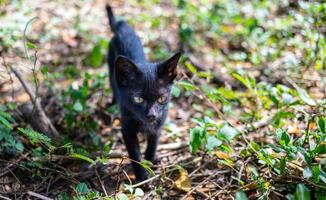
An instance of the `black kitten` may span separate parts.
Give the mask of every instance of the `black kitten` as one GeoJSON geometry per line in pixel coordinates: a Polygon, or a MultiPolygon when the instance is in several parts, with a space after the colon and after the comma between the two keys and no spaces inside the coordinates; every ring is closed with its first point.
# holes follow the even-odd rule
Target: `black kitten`
{"type": "Polygon", "coordinates": [[[122,132],[126,147],[130,158],[137,162],[132,162],[132,164],[136,178],[139,181],[146,179],[146,170],[136,163],[142,160],[137,137],[138,132],[146,133],[147,139],[147,148],[145,154],[145,159],[150,161],[156,164],[155,154],[158,143],[161,128],[167,116],[168,106],[170,99],[170,90],[177,73],[176,69],[181,53],[177,53],[168,60],[158,63],[151,63],[146,60],[142,45],[140,40],[131,27],[124,21],[120,21],[116,22],[111,7],[106,7],[111,29],[114,33],[114,37],[111,40],[109,47],[108,57],[110,81],[114,96],[113,103],[117,102],[120,107],[122,126],[122,132]]]}

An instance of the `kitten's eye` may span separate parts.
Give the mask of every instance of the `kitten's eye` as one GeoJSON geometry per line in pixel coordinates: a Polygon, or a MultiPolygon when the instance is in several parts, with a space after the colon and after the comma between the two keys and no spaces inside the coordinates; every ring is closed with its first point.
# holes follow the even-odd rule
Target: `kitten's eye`
{"type": "Polygon", "coordinates": [[[144,101],[142,97],[138,96],[134,96],[136,97],[133,97],[133,101],[138,104],[142,103],[144,101]]]}
{"type": "Polygon", "coordinates": [[[160,104],[164,104],[167,100],[167,97],[166,96],[162,96],[157,99],[157,100],[160,104]]]}

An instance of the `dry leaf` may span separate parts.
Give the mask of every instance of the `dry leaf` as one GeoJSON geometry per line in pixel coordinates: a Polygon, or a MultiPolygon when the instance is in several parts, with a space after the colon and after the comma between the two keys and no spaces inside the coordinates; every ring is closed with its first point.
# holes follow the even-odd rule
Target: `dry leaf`
{"type": "Polygon", "coordinates": [[[117,128],[118,127],[120,126],[120,120],[118,119],[114,119],[112,126],[113,127],[117,128]]]}
{"type": "Polygon", "coordinates": [[[300,129],[297,124],[294,123],[288,126],[288,133],[291,134],[298,136],[299,136],[300,132],[300,129]]]}
{"type": "Polygon", "coordinates": [[[253,182],[252,182],[243,186],[242,189],[248,190],[252,190],[257,188],[258,186],[257,182],[255,181],[253,182]]]}
{"type": "Polygon", "coordinates": [[[309,130],[311,130],[316,129],[317,125],[316,127],[316,123],[312,122],[310,123],[309,124],[309,128],[308,126],[309,130]]]}
{"type": "Polygon", "coordinates": [[[187,192],[191,190],[191,181],[186,170],[181,170],[180,173],[179,179],[175,180],[175,185],[177,189],[187,192]]]}
{"type": "Polygon", "coordinates": [[[216,156],[221,159],[228,160],[230,160],[230,155],[224,152],[220,151],[215,151],[216,156]]]}
{"type": "Polygon", "coordinates": [[[18,95],[15,96],[15,101],[18,102],[26,102],[30,101],[30,98],[28,94],[24,92],[25,93],[22,93],[18,95]]]}

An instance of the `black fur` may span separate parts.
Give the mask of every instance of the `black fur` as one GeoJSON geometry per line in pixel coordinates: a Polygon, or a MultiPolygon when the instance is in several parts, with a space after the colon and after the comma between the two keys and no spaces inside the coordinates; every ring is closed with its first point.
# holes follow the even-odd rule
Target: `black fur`
{"type": "Polygon", "coordinates": [[[139,38],[128,24],[124,21],[116,21],[110,6],[107,6],[107,12],[110,23],[111,29],[114,33],[114,35],[110,42],[108,56],[110,81],[114,96],[112,101],[118,103],[120,108],[122,124],[122,132],[126,147],[130,158],[137,162],[132,162],[132,164],[137,181],[145,180],[147,176],[146,170],[136,163],[141,161],[142,157],[139,148],[139,143],[136,135],[140,132],[146,133],[147,139],[147,148],[145,154],[145,159],[155,163],[155,154],[162,126],[167,116],[168,106],[170,99],[170,90],[177,73],[176,69],[181,53],[176,54],[166,61],[155,63],[148,62],[145,58],[143,47],[139,38]],[[139,103],[142,99],[144,101],[139,103]]]}

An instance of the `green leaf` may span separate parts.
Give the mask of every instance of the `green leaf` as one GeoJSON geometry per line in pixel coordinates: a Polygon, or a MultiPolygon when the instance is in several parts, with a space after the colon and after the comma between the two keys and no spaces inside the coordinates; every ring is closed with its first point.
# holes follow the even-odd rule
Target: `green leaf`
{"type": "Polygon", "coordinates": [[[317,145],[315,149],[314,148],[314,153],[319,154],[326,154],[326,144],[321,144],[317,145]]]}
{"type": "Polygon", "coordinates": [[[185,65],[189,71],[193,74],[195,74],[197,70],[196,69],[191,63],[187,62],[186,61],[185,65]]]}
{"type": "Polygon", "coordinates": [[[295,100],[292,95],[291,95],[287,93],[283,93],[282,95],[282,99],[283,99],[285,105],[289,105],[295,101],[295,100]]]}
{"type": "Polygon", "coordinates": [[[129,193],[132,194],[134,190],[132,186],[127,184],[124,184],[125,189],[128,190],[129,193]]]}
{"type": "Polygon", "coordinates": [[[51,145],[51,139],[47,136],[43,134],[28,128],[24,129],[22,128],[18,128],[18,130],[26,136],[27,136],[31,144],[37,144],[41,143],[45,145],[50,149],[54,149],[54,146],[51,145]]]}
{"type": "Polygon", "coordinates": [[[43,68],[42,66],[40,70],[43,75],[47,75],[49,71],[49,70],[48,66],[43,66],[43,68]]]}
{"type": "MultiPolygon", "coordinates": [[[[12,119],[11,115],[3,111],[2,110],[1,108],[0,111],[0,116],[2,116],[7,119],[11,121],[12,121],[12,119]]],[[[6,108],[6,107],[5,106],[5,108],[6,108]]]]}
{"type": "MultiPolygon", "coordinates": [[[[5,105],[7,106],[9,110],[13,110],[17,108],[17,107],[16,103],[12,102],[9,102],[5,105]]],[[[1,109],[0,111],[1,113],[1,109]]]]}
{"type": "Polygon", "coordinates": [[[227,141],[231,141],[233,138],[239,134],[237,130],[230,126],[226,124],[226,125],[223,126],[219,131],[219,135],[223,137],[222,138],[226,139],[227,141]]]}
{"type": "Polygon", "coordinates": [[[118,114],[119,112],[119,108],[118,104],[115,104],[111,106],[106,110],[111,114],[118,114]]]}
{"type": "Polygon", "coordinates": [[[313,166],[312,169],[313,178],[314,182],[319,183],[320,179],[321,171],[321,166],[319,165],[315,165],[317,166],[313,166]]]}
{"type": "Polygon", "coordinates": [[[76,112],[80,112],[83,111],[83,107],[81,103],[80,102],[76,102],[73,106],[73,108],[76,112]]]}
{"type": "Polygon", "coordinates": [[[297,88],[298,96],[299,94],[300,99],[306,103],[307,104],[311,106],[315,106],[317,105],[315,101],[310,97],[306,91],[300,88],[297,88]]]}
{"type": "Polygon", "coordinates": [[[27,41],[26,44],[27,48],[31,49],[35,49],[38,47],[36,45],[31,42],[27,41]]]}
{"type": "Polygon", "coordinates": [[[194,91],[198,89],[197,86],[194,85],[186,81],[180,81],[176,83],[181,86],[187,90],[188,91],[194,91]]]}
{"type": "Polygon", "coordinates": [[[58,200],[71,200],[71,199],[68,193],[66,192],[61,192],[57,197],[58,200]]]}
{"type": "Polygon", "coordinates": [[[283,156],[283,159],[282,157],[279,163],[279,166],[280,174],[284,174],[286,167],[286,160],[283,156]]]}
{"type": "Polygon", "coordinates": [[[80,182],[82,183],[78,183],[76,187],[76,191],[81,194],[87,194],[89,192],[88,185],[87,187],[86,183],[80,182]]]}
{"type": "Polygon", "coordinates": [[[4,125],[7,129],[12,130],[13,128],[11,124],[3,117],[0,115],[0,124],[4,125]]]}
{"type": "Polygon", "coordinates": [[[88,58],[88,59],[90,63],[93,67],[99,67],[102,63],[105,57],[105,54],[108,47],[108,42],[103,38],[99,38],[96,44],[93,48],[88,58]]]}
{"type": "Polygon", "coordinates": [[[312,173],[311,169],[309,167],[305,167],[307,168],[304,168],[303,173],[303,177],[307,179],[311,178],[313,174],[312,173]]]}
{"type": "Polygon", "coordinates": [[[319,131],[323,133],[326,133],[326,117],[319,117],[317,122],[319,131]]]}
{"type": "Polygon", "coordinates": [[[323,181],[325,185],[326,183],[326,173],[324,171],[320,170],[320,172],[319,179],[323,181]]]}
{"type": "Polygon", "coordinates": [[[71,157],[80,159],[88,162],[93,165],[97,164],[96,163],[93,159],[90,158],[80,154],[76,153],[74,153],[70,154],[71,157]]]}
{"type": "Polygon", "coordinates": [[[237,73],[233,73],[232,76],[238,80],[243,84],[250,90],[252,90],[252,84],[255,84],[255,80],[254,79],[246,78],[243,76],[237,73]]]}
{"type": "Polygon", "coordinates": [[[209,135],[207,138],[207,143],[205,147],[206,151],[211,151],[222,144],[222,141],[218,140],[215,136],[209,135]]]}
{"type": "Polygon", "coordinates": [[[248,200],[247,196],[246,195],[243,191],[239,191],[237,192],[236,193],[236,200],[248,200]]]}
{"type": "Polygon", "coordinates": [[[253,141],[250,141],[250,144],[249,144],[251,148],[255,149],[257,151],[261,150],[260,149],[260,145],[253,141]]]}
{"type": "Polygon", "coordinates": [[[177,98],[180,96],[181,92],[180,88],[175,85],[173,85],[171,91],[172,91],[172,95],[177,98]]]}
{"type": "Polygon", "coordinates": [[[275,126],[279,127],[281,124],[281,120],[284,119],[295,117],[295,115],[291,112],[280,111],[276,113],[272,120],[272,124],[275,126]]]}
{"type": "Polygon", "coordinates": [[[310,200],[310,193],[306,186],[303,184],[298,184],[296,188],[295,194],[294,195],[294,199],[297,200],[310,200]]]}
{"type": "Polygon", "coordinates": [[[95,45],[92,50],[91,54],[90,55],[90,62],[93,67],[99,67],[101,64],[103,60],[104,55],[102,54],[101,47],[100,45],[95,45]]]}
{"type": "Polygon", "coordinates": [[[119,193],[117,196],[118,200],[129,200],[128,196],[127,195],[123,193],[119,193]]]}
{"type": "Polygon", "coordinates": [[[192,153],[196,153],[200,146],[201,146],[202,140],[203,129],[202,128],[197,126],[197,127],[191,129],[190,132],[190,145],[191,151],[192,153]]]}
{"type": "Polygon", "coordinates": [[[16,148],[19,152],[23,152],[24,150],[24,145],[19,141],[18,140],[15,144],[14,148],[15,146],[15,150],[16,148]]]}
{"type": "Polygon", "coordinates": [[[142,189],[140,188],[136,188],[134,194],[134,195],[139,197],[144,196],[144,193],[142,189]]]}
{"type": "Polygon", "coordinates": [[[279,128],[276,132],[276,134],[280,144],[282,145],[286,145],[286,146],[288,145],[290,141],[290,137],[288,133],[284,130],[280,129],[279,128]]]}
{"type": "Polygon", "coordinates": [[[251,87],[252,89],[252,87],[256,87],[256,81],[253,75],[251,73],[250,75],[249,73],[247,82],[249,82],[251,87]]]}
{"type": "Polygon", "coordinates": [[[154,177],[155,173],[152,169],[151,166],[153,166],[153,165],[150,161],[146,160],[142,160],[140,163],[141,166],[152,175],[153,175],[154,177]]]}

